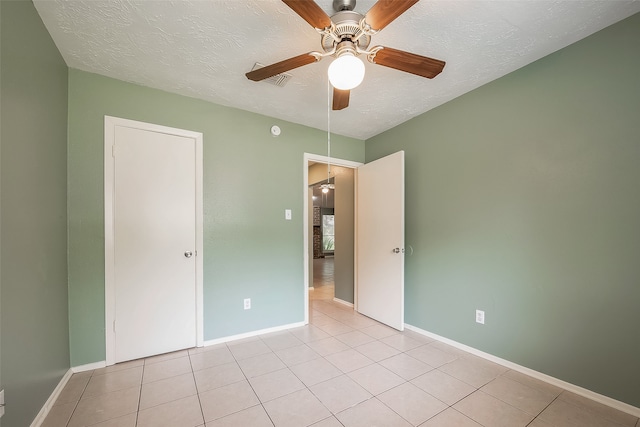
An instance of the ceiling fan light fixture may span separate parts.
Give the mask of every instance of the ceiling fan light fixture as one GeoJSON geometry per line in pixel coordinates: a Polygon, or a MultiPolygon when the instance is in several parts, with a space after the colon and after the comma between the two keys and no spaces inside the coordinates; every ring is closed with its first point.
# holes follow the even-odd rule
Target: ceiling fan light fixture
{"type": "Polygon", "coordinates": [[[365,66],[362,61],[350,52],[345,52],[331,63],[328,69],[328,73],[329,79],[333,87],[340,90],[350,90],[358,86],[363,81],[365,73],[365,66]]]}

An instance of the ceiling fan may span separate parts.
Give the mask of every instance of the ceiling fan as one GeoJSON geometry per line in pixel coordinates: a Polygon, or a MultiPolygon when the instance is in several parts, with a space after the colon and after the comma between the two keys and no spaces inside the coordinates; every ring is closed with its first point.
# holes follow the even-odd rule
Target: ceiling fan
{"type": "Polygon", "coordinates": [[[316,62],[327,56],[332,56],[336,58],[329,68],[329,78],[333,88],[332,110],[341,110],[349,105],[350,91],[360,83],[364,76],[364,65],[358,56],[362,54],[366,56],[369,62],[431,79],[438,75],[446,65],[443,61],[383,46],[376,46],[369,48],[371,38],[415,4],[419,0],[378,0],[364,16],[354,11],[356,0],[333,0],[333,7],[336,12],[331,18],[312,0],[281,0],[320,33],[323,52],[311,51],[246,73],[247,78],[254,81],[260,81],[296,68],[316,62]]]}
{"type": "Polygon", "coordinates": [[[326,182],[328,183],[324,183],[319,186],[321,192],[325,194],[329,192],[329,190],[335,190],[335,185],[334,183],[326,182]]]}

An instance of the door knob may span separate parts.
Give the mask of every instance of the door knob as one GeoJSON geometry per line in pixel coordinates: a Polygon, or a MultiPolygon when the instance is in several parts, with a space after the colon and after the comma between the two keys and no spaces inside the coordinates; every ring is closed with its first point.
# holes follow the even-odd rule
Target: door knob
{"type": "Polygon", "coordinates": [[[400,253],[400,248],[394,248],[392,251],[392,252],[397,254],[400,253]]]}
{"type": "Polygon", "coordinates": [[[193,254],[192,251],[186,251],[184,254],[185,257],[187,258],[191,258],[193,254]]]}

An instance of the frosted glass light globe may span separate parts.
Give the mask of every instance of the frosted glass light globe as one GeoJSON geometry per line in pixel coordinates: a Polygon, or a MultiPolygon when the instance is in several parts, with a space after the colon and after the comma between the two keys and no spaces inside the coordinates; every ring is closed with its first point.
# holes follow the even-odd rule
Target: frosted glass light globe
{"type": "Polygon", "coordinates": [[[341,56],[334,60],[330,65],[328,69],[328,73],[329,79],[333,87],[342,90],[349,90],[358,86],[364,80],[365,68],[364,63],[358,58],[349,53],[341,56]]]}

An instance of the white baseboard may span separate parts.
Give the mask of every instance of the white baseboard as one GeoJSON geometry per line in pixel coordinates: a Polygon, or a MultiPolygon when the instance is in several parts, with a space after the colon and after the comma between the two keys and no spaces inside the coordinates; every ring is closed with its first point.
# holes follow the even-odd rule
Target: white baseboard
{"type": "Polygon", "coordinates": [[[45,420],[51,409],[54,405],[57,399],[71,377],[73,373],[72,369],[68,369],[63,376],[60,381],[39,412],[32,423],[31,422],[31,427],[40,427],[45,420]]]}
{"type": "Polygon", "coordinates": [[[106,367],[106,361],[98,361],[100,362],[96,362],[88,364],[77,366],[70,368],[72,369],[73,373],[78,373],[93,370],[102,368],[106,367]]]}
{"type": "Polygon", "coordinates": [[[632,415],[636,417],[640,417],[640,408],[628,404],[556,378],[498,357],[474,348],[405,323],[405,328],[470,353],[524,374],[597,402],[632,415]]]}
{"type": "Polygon", "coordinates": [[[279,326],[245,333],[206,341],[204,343],[204,347],[228,342],[256,336],[264,334],[286,330],[298,327],[304,326],[306,324],[303,322],[298,322],[296,323],[288,324],[279,326]]]}
{"type": "Polygon", "coordinates": [[[334,297],[333,300],[333,301],[347,306],[353,308],[354,306],[354,304],[340,299],[334,297]]]}

